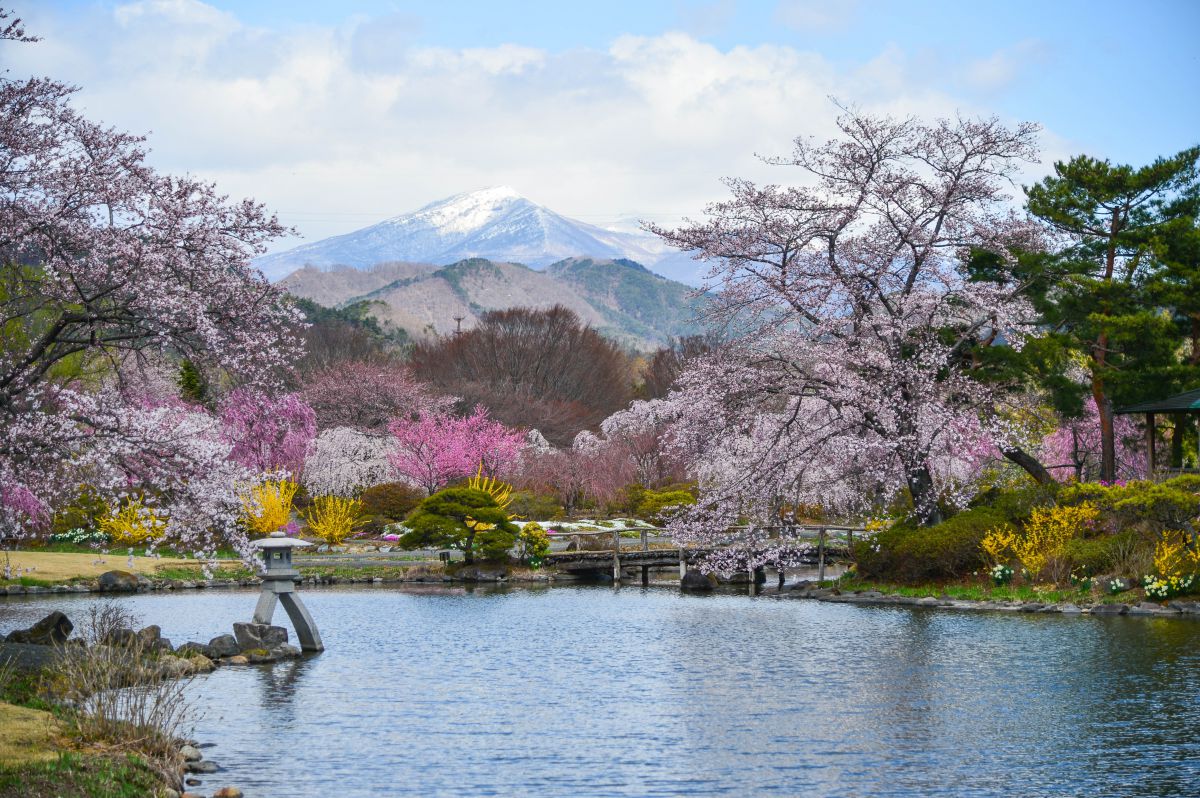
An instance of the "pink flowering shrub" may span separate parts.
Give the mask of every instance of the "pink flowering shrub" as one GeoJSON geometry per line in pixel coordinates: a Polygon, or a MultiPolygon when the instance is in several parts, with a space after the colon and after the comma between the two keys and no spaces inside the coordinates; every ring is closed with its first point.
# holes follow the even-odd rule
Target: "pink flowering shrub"
{"type": "MultiPolygon", "coordinates": [[[[1099,417],[1094,402],[1086,401],[1084,414],[1076,419],[1067,419],[1041,442],[1041,458],[1054,477],[1061,482],[1094,480],[1099,474],[1101,461],[1101,435],[1099,417]]],[[[1142,442],[1144,435],[1132,416],[1118,414],[1114,419],[1114,434],[1116,449],[1118,485],[1128,480],[1145,478],[1147,465],[1146,456],[1142,442]]]]}

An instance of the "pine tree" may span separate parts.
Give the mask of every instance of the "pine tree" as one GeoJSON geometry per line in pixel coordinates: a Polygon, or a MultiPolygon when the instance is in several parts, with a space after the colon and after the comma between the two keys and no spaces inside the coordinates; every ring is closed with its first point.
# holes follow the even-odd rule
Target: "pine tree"
{"type": "Polygon", "coordinates": [[[186,401],[194,404],[205,405],[208,401],[208,384],[202,373],[190,359],[184,359],[181,364],[177,382],[180,392],[180,397],[186,401]]]}
{"type": "Polygon", "coordinates": [[[1179,339],[1174,319],[1154,302],[1155,250],[1164,235],[1181,221],[1195,216],[1200,199],[1199,146],[1139,168],[1081,156],[1055,164],[1055,174],[1027,190],[1029,211],[1068,242],[1050,266],[1052,276],[1039,303],[1044,323],[1086,359],[1091,393],[1101,426],[1101,479],[1113,480],[1116,468],[1113,412],[1115,403],[1140,400],[1149,388],[1160,394],[1164,385],[1150,376],[1170,371],[1179,339]]]}

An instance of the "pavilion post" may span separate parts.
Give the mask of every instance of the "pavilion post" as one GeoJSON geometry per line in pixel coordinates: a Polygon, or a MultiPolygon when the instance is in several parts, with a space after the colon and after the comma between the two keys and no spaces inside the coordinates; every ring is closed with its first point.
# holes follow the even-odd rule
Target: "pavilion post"
{"type": "Polygon", "coordinates": [[[1147,456],[1147,479],[1153,480],[1156,471],[1155,442],[1155,413],[1146,413],[1146,434],[1147,456]]]}
{"type": "Polygon", "coordinates": [[[1170,452],[1170,467],[1173,469],[1180,469],[1183,465],[1184,446],[1183,446],[1187,425],[1187,416],[1183,413],[1176,413],[1172,415],[1173,427],[1170,452]]]}

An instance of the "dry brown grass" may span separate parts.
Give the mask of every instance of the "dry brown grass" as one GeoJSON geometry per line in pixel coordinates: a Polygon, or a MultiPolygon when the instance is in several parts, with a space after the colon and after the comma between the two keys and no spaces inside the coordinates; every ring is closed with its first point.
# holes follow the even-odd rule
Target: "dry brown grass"
{"type": "MultiPolygon", "coordinates": [[[[45,552],[39,551],[13,551],[7,553],[14,578],[18,575],[46,581],[66,581],[76,578],[94,578],[107,571],[114,570],[128,570],[128,556],[117,554],[45,552]]],[[[196,566],[196,560],[173,558],[134,557],[134,573],[153,577],[158,567],[196,566]]],[[[0,555],[0,567],[4,558],[0,555]]]]}
{"type": "Polygon", "coordinates": [[[137,754],[165,778],[173,777],[183,764],[176,746],[192,717],[192,708],[185,695],[188,678],[163,678],[156,651],[137,635],[126,635],[120,645],[108,645],[115,633],[136,628],[136,619],[115,601],[92,608],[79,629],[84,643],[64,645],[59,656],[45,674],[46,695],[68,710],[63,713],[63,730],[81,744],[107,752],[137,754]]]}

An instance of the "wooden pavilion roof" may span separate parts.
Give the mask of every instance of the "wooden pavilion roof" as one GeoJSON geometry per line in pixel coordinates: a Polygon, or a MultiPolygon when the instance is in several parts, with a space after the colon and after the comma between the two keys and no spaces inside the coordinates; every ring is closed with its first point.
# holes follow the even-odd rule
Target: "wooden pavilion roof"
{"type": "Polygon", "coordinates": [[[1182,393],[1160,400],[1140,403],[1116,409],[1113,413],[1120,414],[1151,413],[1189,413],[1200,414],[1200,388],[1182,393]]]}

